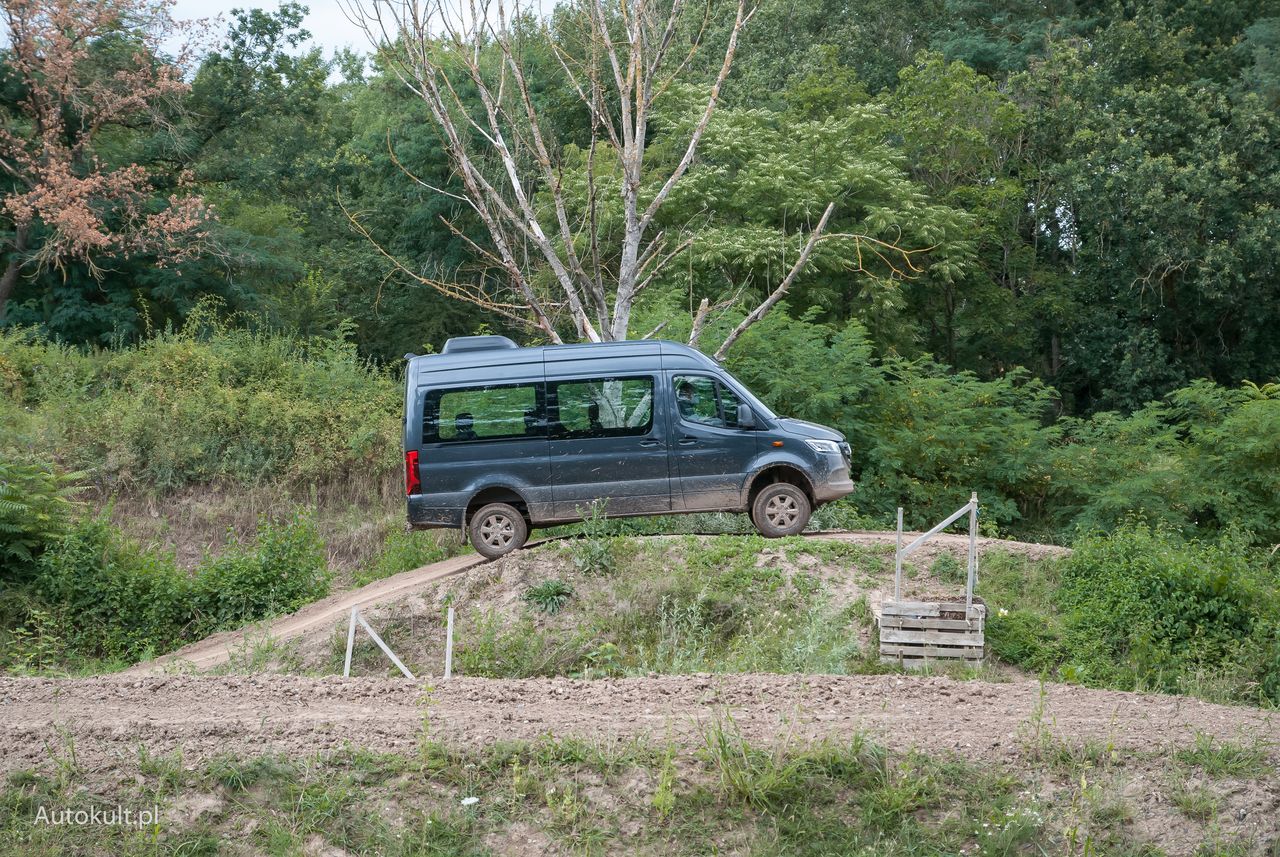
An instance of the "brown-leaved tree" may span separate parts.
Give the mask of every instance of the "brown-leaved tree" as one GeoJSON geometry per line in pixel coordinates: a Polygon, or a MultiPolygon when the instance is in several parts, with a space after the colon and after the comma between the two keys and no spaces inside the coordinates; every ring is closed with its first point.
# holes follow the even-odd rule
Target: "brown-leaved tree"
{"type": "Polygon", "coordinates": [[[49,269],[62,270],[71,262],[83,263],[97,277],[106,258],[155,253],[159,264],[171,264],[197,253],[211,212],[199,197],[186,192],[184,175],[167,199],[158,199],[152,170],[135,162],[120,163],[100,150],[99,142],[109,138],[118,147],[121,133],[169,130],[180,98],[189,88],[182,75],[183,55],[175,62],[161,61],[161,44],[185,28],[170,16],[171,0],[4,0],[0,7],[9,43],[0,56],[0,66],[21,92],[14,108],[0,116],[0,160],[5,190],[0,205],[0,222],[9,221],[0,277],[0,321],[21,275],[49,269]]]}

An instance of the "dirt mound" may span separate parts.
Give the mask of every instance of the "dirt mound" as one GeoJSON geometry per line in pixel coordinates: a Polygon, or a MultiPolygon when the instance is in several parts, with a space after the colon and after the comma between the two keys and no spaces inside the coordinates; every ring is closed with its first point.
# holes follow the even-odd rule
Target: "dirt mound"
{"type": "MultiPolygon", "coordinates": [[[[400,574],[358,589],[335,595],[310,605],[297,612],[263,624],[220,633],[153,660],[138,664],[123,673],[128,676],[182,672],[203,672],[227,664],[237,650],[244,649],[255,639],[269,639],[279,643],[308,638],[314,646],[321,646],[335,627],[357,606],[364,612],[423,594],[433,584],[490,562],[479,555],[471,554],[449,559],[400,574]]],[[[1069,554],[1069,549],[1055,546],[983,538],[978,540],[979,555],[996,549],[1036,560],[1069,554]]],[[[967,536],[939,534],[912,556],[915,563],[926,563],[945,553],[962,556],[968,549],[967,536]]],[[[810,533],[804,538],[873,546],[892,546],[897,538],[894,532],[865,532],[810,533]]],[[[505,576],[505,567],[533,563],[541,552],[540,546],[560,539],[534,541],[524,550],[492,563],[505,576]]],[[[845,581],[834,581],[850,598],[866,594],[873,608],[879,604],[880,593],[845,581]]],[[[509,591],[504,600],[515,604],[519,596],[509,591]]],[[[908,541],[920,534],[908,533],[903,536],[908,541]]],[[[634,537],[659,540],[665,537],[634,537]]],[[[821,575],[821,568],[810,569],[821,575]]]]}

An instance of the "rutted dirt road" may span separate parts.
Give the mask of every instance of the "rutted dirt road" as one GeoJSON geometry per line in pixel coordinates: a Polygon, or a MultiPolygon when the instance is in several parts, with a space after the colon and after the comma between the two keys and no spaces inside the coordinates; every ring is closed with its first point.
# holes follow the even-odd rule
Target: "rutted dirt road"
{"type": "MultiPolygon", "coordinates": [[[[490,561],[476,554],[470,553],[399,574],[354,590],[337,594],[309,605],[295,613],[275,619],[264,627],[222,632],[150,661],[137,664],[122,675],[156,675],[177,669],[184,672],[204,672],[226,663],[234,650],[245,645],[247,635],[255,632],[281,642],[295,639],[317,631],[326,632],[357,605],[363,610],[399,600],[429,584],[461,573],[490,561]]],[[[1068,554],[1070,549],[1055,546],[983,538],[978,540],[979,554],[996,549],[1022,554],[1034,559],[1068,554]]],[[[807,533],[806,538],[830,540],[869,545],[893,545],[896,536],[893,532],[866,532],[807,533]]],[[[942,550],[967,550],[967,536],[943,533],[935,536],[921,554],[927,556],[942,550]]],[[[548,540],[537,540],[525,547],[527,551],[548,540]]],[[[910,540],[920,533],[904,533],[904,538],[910,540]]]]}
{"type": "Polygon", "coordinates": [[[1005,760],[1018,754],[1037,719],[1056,738],[1074,744],[1089,739],[1109,741],[1121,755],[1187,745],[1199,730],[1221,739],[1261,739],[1280,746],[1280,716],[1273,712],[1215,705],[1187,698],[1132,694],[1058,685],[1041,686],[1034,682],[999,684],[894,676],[697,675],[609,680],[491,680],[460,677],[440,683],[424,697],[423,685],[408,680],[269,676],[239,677],[107,677],[69,680],[0,678],[0,763],[2,771],[44,766],[70,736],[79,765],[98,772],[136,763],[139,743],[161,754],[179,749],[188,765],[226,751],[247,756],[276,751],[294,756],[339,748],[346,742],[375,751],[410,751],[421,737],[425,714],[431,738],[477,748],[501,739],[533,739],[545,734],[601,740],[644,737],[696,747],[706,724],[727,711],[747,738],[764,743],[847,737],[863,731],[892,748],[952,752],[974,759],[1005,760]]]}

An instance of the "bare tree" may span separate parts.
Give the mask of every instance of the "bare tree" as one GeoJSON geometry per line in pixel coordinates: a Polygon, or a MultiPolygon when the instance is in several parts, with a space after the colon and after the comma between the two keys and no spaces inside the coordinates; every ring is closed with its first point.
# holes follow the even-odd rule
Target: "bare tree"
{"type": "MultiPolygon", "coordinates": [[[[580,340],[625,340],[635,302],[669,262],[692,243],[685,230],[673,237],[655,226],[660,210],[693,163],[732,66],[741,32],[754,13],[747,0],[738,0],[716,75],[690,123],[670,149],[679,154],[658,167],[645,162],[655,104],[684,73],[703,44],[712,16],[711,0],[704,9],[690,9],[684,0],[572,0],[549,19],[501,0],[411,0],[344,0],[349,18],[362,29],[395,75],[425,102],[462,190],[456,193],[411,176],[424,187],[453,197],[482,223],[490,242],[480,247],[453,221],[444,221],[497,274],[469,284],[413,270],[381,246],[352,211],[347,216],[399,271],[444,293],[527,325],[559,343],[556,324],[566,313],[580,340]],[[591,131],[584,159],[585,189],[567,186],[561,148],[538,109],[526,71],[524,33],[536,31],[586,111],[591,131]],[[611,247],[601,246],[606,211],[611,223],[621,222],[611,247]]],[[[806,266],[833,209],[829,205],[784,282],[738,326],[718,356],[782,297],[806,266]]],[[[723,302],[712,308],[703,303],[690,341],[696,341],[712,311],[728,309],[723,302]]]]}

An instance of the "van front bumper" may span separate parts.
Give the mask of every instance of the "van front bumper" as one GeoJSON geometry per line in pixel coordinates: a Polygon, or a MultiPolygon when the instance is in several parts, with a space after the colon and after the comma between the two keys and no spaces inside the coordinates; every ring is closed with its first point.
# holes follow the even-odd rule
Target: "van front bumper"
{"type": "Polygon", "coordinates": [[[836,500],[852,493],[855,489],[855,485],[851,478],[848,461],[843,455],[828,455],[827,459],[829,468],[824,478],[818,480],[814,487],[814,499],[819,504],[836,500]]]}
{"type": "Polygon", "coordinates": [[[851,494],[855,489],[855,483],[846,476],[846,479],[828,480],[816,486],[814,490],[815,500],[819,503],[824,503],[836,500],[851,494]]]}

